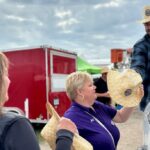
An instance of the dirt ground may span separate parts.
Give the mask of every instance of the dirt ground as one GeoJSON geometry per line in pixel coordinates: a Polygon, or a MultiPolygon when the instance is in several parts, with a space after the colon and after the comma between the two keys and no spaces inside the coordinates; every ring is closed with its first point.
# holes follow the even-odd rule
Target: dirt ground
{"type": "MultiPolygon", "coordinates": [[[[117,150],[137,150],[139,146],[140,147],[143,143],[143,113],[141,112],[137,109],[135,109],[135,110],[128,121],[126,123],[118,124],[117,125],[120,130],[121,137],[119,143],[118,142],[118,146],[117,150]]],[[[49,146],[39,135],[38,133],[37,135],[38,139],[39,139],[41,150],[50,150],[49,146]]]]}
{"type": "Polygon", "coordinates": [[[137,109],[136,109],[131,116],[127,122],[121,124],[117,124],[117,125],[120,130],[120,132],[121,136],[119,141],[117,150],[136,150],[141,146],[143,145],[143,133],[144,135],[143,130],[143,113],[137,109]]]}

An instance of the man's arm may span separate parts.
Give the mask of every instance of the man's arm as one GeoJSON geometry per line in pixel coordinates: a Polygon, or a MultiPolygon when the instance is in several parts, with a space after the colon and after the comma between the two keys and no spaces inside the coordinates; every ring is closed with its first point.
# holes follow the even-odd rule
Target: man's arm
{"type": "Polygon", "coordinates": [[[110,99],[110,96],[108,92],[104,92],[106,93],[96,93],[97,97],[109,97],[110,99]]]}
{"type": "Polygon", "coordinates": [[[146,68],[145,70],[147,63],[147,51],[143,44],[139,43],[140,44],[136,44],[134,47],[133,53],[131,59],[131,69],[133,69],[137,72],[141,74],[142,78],[146,77],[145,76],[145,72],[146,68]]]}
{"type": "Polygon", "coordinates": [[[63,117],[60,119],[57,129],[58,127],[58,130],[56,134],[56,150],[71,150],[71,147],[73,140],[74,133],[78,133],[76,125],[69,119],[63,117]]]}
{"type": "Polygon", "coordinates": [[[57,131],[56,136],[57,137],[56,142],[56,150],[71,150],[71,146],[73,141],[73,138],[74,134],[68,130],[64,129],[61,129],[57,131]]]}

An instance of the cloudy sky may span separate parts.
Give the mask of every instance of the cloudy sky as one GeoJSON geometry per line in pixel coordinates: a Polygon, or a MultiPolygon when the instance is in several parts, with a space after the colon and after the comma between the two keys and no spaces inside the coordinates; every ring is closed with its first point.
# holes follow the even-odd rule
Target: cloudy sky
{"type": "Polygon", "coordinates": [[[0,0],[0,19],[1,17],[0,26],[0,50],[6,49],[23,47],[32,46],[44,45],[48,45],[76,52],[80,56],[81,56],[90,61],[97,59],[106,59],[110,58],[110,49],[115,48],[124,48],[124,49],[132,47],[135,42],[144,35],[144,29],[143,25],[136,22],[141,19],[143,11],[143,6],[150,5],[150,0],[0,0]]]}

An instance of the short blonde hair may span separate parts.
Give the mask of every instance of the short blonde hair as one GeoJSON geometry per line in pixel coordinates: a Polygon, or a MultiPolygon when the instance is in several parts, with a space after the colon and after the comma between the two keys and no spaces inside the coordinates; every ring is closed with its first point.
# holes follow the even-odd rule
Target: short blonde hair
{"type": "Polygon", "coordinates": [[[4,102],[3,101],[4,94],[5,90],[5,83],[3,77],[4,79],[4,75],[6,71],[7,69],[8,71],[9,62],[6,56],[1,52],[0,53],[0,103],[4,102]]]}
{"type": "Polygon", "coordinates": [[[72,101],[75,100],[75,99],[77,95],[77,89],[81,89],[84,85],[84,83],[88,81],[92,81],[92,77],[89,73],[85,72],[80,72],[76,71],[78,72],[74,72],[69,75],[68,76],[66,80],[66,91],[68,96],[72,101]]]}

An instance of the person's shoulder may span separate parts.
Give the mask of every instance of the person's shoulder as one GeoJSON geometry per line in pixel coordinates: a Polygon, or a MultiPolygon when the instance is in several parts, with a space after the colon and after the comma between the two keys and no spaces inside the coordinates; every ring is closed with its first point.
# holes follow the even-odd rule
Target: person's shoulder
{"type": "MultiPolygon", "coordinates": [[[[0,137],[1,137],[5,136],[8,130],[12,128],[11,127],[19,120],[23,120],[21,119],[26,117],[19,115],[15,113],[9,112],[6,113],[2,113],[0,117],[0,137]]],[[[17,129],[18,131],[18,128],[17,129]]]]}
{"type": "Polygon", "coordinates": [[[102,78],[100,76],[99,78],[95,78],[94,81],[95,84],[99,84],[99,82],[102,82],[102,78]]]}
{"type": "Polygon", "coordinates": [[[99,80],[98,76],[97,78],[93,78],[93,81],[94,83],[98,81],[99,80]]]}
{"type": "Polygon", "coordinates": [[[0,121],[0,127],[4,128],[13,126],[15,123],[15,125],[18,124],[29,124],[30,122],[29,121],[25,116],[11,112],[7,112],[7,113],[2,114],[0,121]]]}
{"type": "Polygon", "coordinates": [[[75,114],[73,115],[81,114],[79,113],[80,111],[79,107],[71,106],[69,109],[68,108],[64,114],[66,116],[71,114],[71,115],[75,114]]]}
{"type": "Polygon", "coordinates": [[[104,108],[105,106],[102,102],[95,100],[97,101],[95,101],[93,106],[95,107],[99,107],[104,108]]]}
{"type": "Polygon", "coordinates": [[[14,133],[18,132],[17,135],[18,133],[23,135],[28,134],[29,137],[31,133],[32,135],[33,133],[32,134],[33,130],[31,123],[28,118],[27,118],[24,116],[16,114],[7,114],[7,117],[5,118],[11,118],[10,121],[8,121],[4,128],[5,131],[9,130],[7,131],[9,131],[8,133],[8,137],[11,137],[14,133]]]}
{"type": "Polygon", "coordinates": [[[115,109],[111,106],[98,101],[95,101],[94,105],[97,107],[100,107],[98,108],[106,110],[111,109],[115,109]]]}
{"type": "Polygon", "coordinates": [[[19,117],[25,117],[21,115],[13,112],[5,112],[7,113],[3,113],[3,117],[4,116],[7,118],[19,118],[17,117],[21,118],[19,117]]]}
{"type": "Polygon", "coordinates": [[[1,122],[5,124],[7,124],[15,121],[21,118],[26,118],[23,116],[12,112],[8,112],[6,113],[2,113],[0,118],[0,122],[1,122]]]}
{"type": "Polygon", "coordinates": [[[147,33],[146,35],[137,41],[134,45],[134,47],[136,47],[143,46],[147,41],[147,33]]]}
{"type": "Polygon", "coordinates": [[[84,110],[77,106],[72,106],[64,113],[64,117],[71,119],[73,122],[78,122],[79,118],[81,119],[84,115],[83,112],[84,110]]]}

